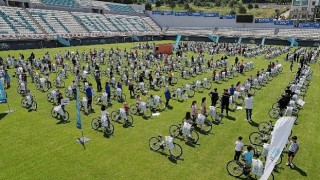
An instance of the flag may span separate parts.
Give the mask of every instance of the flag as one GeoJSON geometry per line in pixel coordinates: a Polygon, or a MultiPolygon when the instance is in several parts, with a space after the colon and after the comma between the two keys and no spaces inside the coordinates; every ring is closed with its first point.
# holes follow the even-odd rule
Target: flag
{"type": "Polygon", "coordinates": [[[76,113],[77,117],[76,126],[78,129],[82,129],[82,125],[80,113],[80,104],[78,95],[79,93],[78,94],[79,89],[78,84],[78,80],[76,80],[76,84],[77,82],[76,87],[76,113]]]}
{"type": "Polygon", "coordinates": [[[0,104],[4,103],[8,103],[7,102],[6,91],[5,93],[4,89],[1,79],[0,82],[0,104]]]}
{"type": "Polygon", "coordinates": [[[294,117],[281,117],[276,123],[273,132],[270,134],[272,135],[271,142],[269,149],[266,163],[263,175],[261,176],[260,180],[267,180],[273,170],[275,165],[279,158],[284,148],[288,141],[288,138],[291,132],[294,122],[296,118],[294,117]]]}

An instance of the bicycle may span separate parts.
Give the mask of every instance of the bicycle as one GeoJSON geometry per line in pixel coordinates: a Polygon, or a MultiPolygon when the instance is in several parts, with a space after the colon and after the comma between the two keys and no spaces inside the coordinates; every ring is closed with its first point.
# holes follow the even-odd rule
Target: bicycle
{"type": "Polygon", "coordinates": [[[165,102],[161,100],[161,97],[156,95],[157,96],[152,97],[154,98],[148,97],[146,101],[147,105],[147,107],[149,107],[152,109],[150,110],[156,111],[156,110],[160,111],[164,111],[166,108],[165,102]]]}
{"type": "Polygon", "coordinates": [[[57,77],[57,78],[53,80],[53,85],[58,88],[64,88],[65,87],[65,83],[64,80],[63,80],[59,77],[57,77]]]}
{"type": "Polygon", "coordinates": [[[163,137],[160,135],[157,137],[151,137],[149,140],[149,146],[151,150],[156,151],[167,149],[169,150],[170,155],[177,159],[181,157],[183,152],[181,146],[173,141],[173,138],[169,136],[165,136],[165,141],[163,141],[163,137]]]}
{"type": "Polygon", "coordinates": [[[23,97],[21,101],[21,105],[22,107],[30,110],[37,111],[37,104],[34,100],[34,96],[30,95],[26,95],[28,96],[23,97]]]}
{"type": "Polygon", "coordinates": [[[123,108],[118,109],[120,110],[112,111],[111,115],[111,119],[116,122],[118,122],[122,119],[124,119],[124,120],[123,124],[127,126],[132,126],[134,121],[133,117],[129,114],[127,114],[123,108]]]}
{"type": "Polygon", "coordinates": [[[68,121],[69,119],[69,115],[68,110],[67,112],[64,108],[64,105],[58,105],[60,106],[53,107],[51,110],[51,114],[53,118],[58,118],[59,115],[60,117],[61,118],[65,121],[68,121]]]}
{"type": "MultiPolygon", "coordinates": [[[[198,116],[196,120],[195,122],[194,120],[193,126],[197,127],[197,129],[199,129],[205,134],[209,134],[211,132],[212,128],[212,123],[208,120],[207,120],[205,116],[201,114],[198,114],[198,116]]],[[[183,118],[182,123],[184,123],[184,119],[183,118]]]]}
{"type": "Polygon", "coordinates": [[[177,138],[179,136],[185,137],[189,143],[194,144],[196,144],[198,142],[199,138],[199,134],[193,129],[189,123],[185,122],[183,128],[181,123],[177,125],[172,125],[169,127],[169,131],[170,135],[174,138],[177,138]]]}
{"type": "Polygon", "coordinates": [[[207,117],[210,117],[211,121],[217,123],[221,124],[222,122],[222,115],[220,113],[216,112],[216,108],[214,106],[210,106],[209,108],[209,112],[207,117]]]}
{"type": "Polygon", "coordinates": [[[185,90],[179,87],[175,90],[173,88],[172,91],[172,98],[177,100],[181,102],[183,102],[187,100],[188,99],[188,95],[187,95],[185,90]]]}
{"type": "Polygon", "coordinates": [[[107,93],[103,92],[105,93],[99,94],[94,96],[93,101],[93,103],[97,105],[102,104],[108,105],[107,104],[109,103],[107,102],[108,100],[107,96],[108,97],[107,93]]]}
{"type": "Polygon", "coordinates": [[[145,102],[141,102],[139,106],[136,104],[134,104],[130,106],[130,110],[131,114],[138,115],[140,115],[142,113],[145,118],[150,118],[152,115],[151,109],[148,106],[147,108],[147,104],[145,102]]]}
{"type": "Polygon", "coordinates": [[[98,130],[99,128],[103,127],[103,132],[105,136],[109,136],[113,134],[114,132],[114,127],[112,123],[110,121],[108,116],[104,116],[106,117],[103,117],[103,120],[99,117],[92,119],[91,124],[91,126],[94,130],[98,130]]]}

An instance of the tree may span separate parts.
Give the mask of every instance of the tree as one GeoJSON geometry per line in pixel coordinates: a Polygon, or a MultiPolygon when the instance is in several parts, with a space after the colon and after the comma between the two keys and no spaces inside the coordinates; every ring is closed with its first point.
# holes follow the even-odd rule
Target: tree
{"type": "Polygon", "coordinates": [[[235,15],[236,13],[236,11],[232,9],[229,14],[231,14],[235,15]]]}
{"type": "Polygon", "coordinates": [[[184,8],[184,9],[188,11],[190,8],[189,3],[185,3],[184,8]]]}
{"type": "Polygon", "coordinates": [[[157,2],[156,0],[155,6],[157,7],[161,7],[161,2],[158,0],[157,2]]]}
{"type": "Polygon", "coordinates": [[[259,8],[259,5],[257,4],[255,4],[254,8],[259,8]]]}
{"type": "Polygon", "coordinates": [[[150,3],[146,3],[145,6],[145,10],[151,11],[152,9],[152,5],[150,3]]]}
{"type": "Polygon", "coordinates": [[[173,10],[176,6],[176,3],[175,2],[171,2],[170,4],[170,8],[173,10]]]}
{"type": "Polygon", "coordinates": [[[253,5],[252,4],[248,4],[248,9],[253,9],[253,5]]]}
{"type": "Polygon", "coordinates": [[[239,7],[239,13],[242,14],[246,14],[247,13],[247,9],[242,5],[240,6],[239,7]]]}

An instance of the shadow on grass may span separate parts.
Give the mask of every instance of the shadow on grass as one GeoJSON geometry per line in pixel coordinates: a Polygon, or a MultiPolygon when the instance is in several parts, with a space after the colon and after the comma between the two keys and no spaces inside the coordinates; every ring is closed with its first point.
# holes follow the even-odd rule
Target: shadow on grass
{"type": "Polygon", "coordinates": [[[236,118],[234,117],[228,116],[223,117],[228,120],[235,121],[236,121],[236,118]]]}
{"type": "Polygon", "coordinates": [[[57,125],[62,124],[67,124],[71,122],[72,121],[68,121],[60,120],[56,123],[57,125]]]}
{"type": "Polygon", "coordinates": [[[258,127],[259,125],[259,124],[253,121],[248,121],[248,122],[251,126],[258,127]]]}
{"type": "Polygon", "coordinates": [[[169,105],[168,104],[167,109],[172,110],[173,108],[173,107],[169,105]]]}
{"type": "Polygon", "coordinates": [[[290,169],[295,170],[298,172],[303,176],[307,176],[307,173],[303,170],[300,168],[296,166],[295,167],[290,169]]]}
{"type": "Polygon", "coordinates": [[[173,157],[173,156],[168,154],[164,152],[164,150],[153,151],[151,148],[150,150],[163,156],[167,157],[169,161],[175,164],[177,164],[178,161],[183,161],[185,160],[180,157],[178,158],[173,157]]]}
{"type": "Polygon", "coordinates": [[[7,114],[8,113],[1,113],[0,116],[0,120],[4,118],[7,114]]]}

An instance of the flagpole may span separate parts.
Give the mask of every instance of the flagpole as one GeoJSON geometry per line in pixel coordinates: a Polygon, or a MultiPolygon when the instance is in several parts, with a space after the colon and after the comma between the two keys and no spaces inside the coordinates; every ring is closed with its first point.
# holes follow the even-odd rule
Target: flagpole
{"type": "Polygon", "coordinates": [[[78,82],[78,78],[76,74],[76,113],[77,115],[76,120],[77,118],[76,123],[76,127],[79,129],[81,129],[81,137],[76,140],[78,143],[82,144],[82,145],[85,151],[86,148],[85,145],[85,142],[87,142],[91,140],[87,138],[84,136],[84,133],[81,121],[80,110],[79,98],[78,93],[79,89],[78,82]]]}

